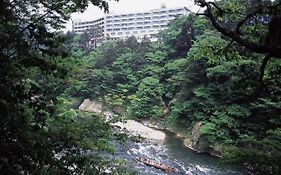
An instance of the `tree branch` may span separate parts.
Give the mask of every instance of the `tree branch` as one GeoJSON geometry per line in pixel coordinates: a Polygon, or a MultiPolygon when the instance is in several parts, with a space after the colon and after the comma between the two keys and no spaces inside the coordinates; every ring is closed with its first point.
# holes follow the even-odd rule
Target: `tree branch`
{"type": "Polygon", "coordinates": [[[261,12],[260,10],[256,10],[256,11],[247,15],[244,19],[239,22],[236,26],[235,32],[239,34],[240,32],[240,28],[245,24],[247,20],[253,17],[257,14],[261,12]]]}
{"type": "Polygon", "coordinates": [[[260,69],[259,81],[263,84],[263,77],[265,73],[265,69],[268,62],[271,57],[271,55],[267,55],[267,57],[266,55],[262,62],[260,69]]]}
{"type": "Polygon", "coordinates": [[[220,53],[218,52],[226,51],[234,42],[234,40],[232,40],[223,48],[218,50],[215,54],[215,55],[218,54],[220,53]]]}
{"type": "Polygon", "coordinates": [[[18,31],[13,32],[15,33],[10,35],[15,37],[10,37],[10,39],[6,41],[6,42],[2,44],[2,47],[0,47],[0,51],[4,51],[2,50],[9,45],[11,43],[16,40],[29,28],[35,23],[36,23],[42,19],[50,13],[52,12],[50,10],[48,11],[44,14],[39,17],[35,22],[29,24],[20,31],[19,31],[18,35],[16,32],[18,31]]]}
{"type": "MultiPolygon", "coordinates": [[[[210,6],[214,3],[207,2],[204,0],[203,0],[199,2],[199,3],[201,7],[206,7],[205,13],[203,15],[202,13],[198,15],[202,15],[207,16],[215,29],[224,35],[230,38],[240,45],[243,46],[251,51],[256,52],[254,53],[269,54],[273,57],[276,57],[281,58],[281,49],[277,46],[273,47],[265,44],[261,44],[259,45],[255,43],[242,38],[237,32],[237,29],[239,32],[239,28],[248,20],[246,19],[242,20],[237,26],[235,30],[228,29],[224,27],[219,23],[214,15],[211,10],[212,8],[212,6],[210,6]]],[[[248,19],[252,16],[254,16],[254,14],[250,14],[245,18],[249,18],[248,19]]],[[[259,12],[258,9],[256,13],[255,11],[255,14],[259,12]]]]}

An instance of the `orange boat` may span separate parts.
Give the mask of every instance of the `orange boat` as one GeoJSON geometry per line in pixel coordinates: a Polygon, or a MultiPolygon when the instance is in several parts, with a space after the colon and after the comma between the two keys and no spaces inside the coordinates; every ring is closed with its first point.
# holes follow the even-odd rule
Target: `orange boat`
{"type": "Polygon", "coordinates": [[[149,160],[145,158],[136,157],[136,159],[140,162],[144,163],[146,165],[151,166],[155,168],[160,169],[163,171],[172,173],[177,171],[176,170],[176,169],[167,165],[160,163],[155,161],[149,160]]]}

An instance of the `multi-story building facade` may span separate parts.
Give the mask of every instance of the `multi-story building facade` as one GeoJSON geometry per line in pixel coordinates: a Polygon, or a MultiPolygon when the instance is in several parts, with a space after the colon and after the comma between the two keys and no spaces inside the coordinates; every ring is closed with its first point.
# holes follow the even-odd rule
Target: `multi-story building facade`
{"type": "Polygon", "coordinates": [[[188,15],[190,11],[186,7],[172,8],[167,8],[163,5],[162,8],[143,12],[139,12],[123,14],[108,14],[101,18],[91,21],[73,21],[73,29],[74,33],[82,33],[91,28],[98,26],[102,29],[104,38],[115,40],[116,39],[123,39],[127,38],[131,36],[135,36],[139,40],[145,37],[150,39],[152,41],[157,41],[157,36],[158,32],[167,28],[169,22],[176,18],[177,16],[184,15],[188,15]]]}

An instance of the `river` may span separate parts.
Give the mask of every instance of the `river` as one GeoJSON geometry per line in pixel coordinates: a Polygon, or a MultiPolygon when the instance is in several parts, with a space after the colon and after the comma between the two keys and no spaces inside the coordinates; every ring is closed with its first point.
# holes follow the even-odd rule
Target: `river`
{"type": "MultiPolygon", "coordinates": [[[[129,171],[136,172],[141,175],[166,175],[170,174],[175,175],[247,175],[247,172],[241,168],[236,167],[232,166],[222,168],[219,164],[219,159],[215,157],[211,156],[207,154],[199,154],[187,148],[183,145],[182,140],[176,137],[173,133],[168,131],[164,131],[166,135],[165,139],[163,144],[159,145],[152,143],[144,141],[140,143],[136,143],[129,140],[123,144],[117,143],[113,143],[116,147],[116,153],[114,157],[126,160],[128,163],[127,167],[129,171]],[[173,167],[176,169],[176,173],[166,173],[161,170],[145,165],[137,161],[135,157],[141,157],[160,162],[173,167]]],[[[85,104],[85,106],[102,106],[96,102],[92,102],[87,99],[82,103],[83,105],[85,101],[90,104],[85,104]]],[[[102,109],[90,109],[90,113],[94,111],[98,112],[102,109]]],[[[103,113],[103,116],[107,117],[108,113],[103,113]]],[[[114,114],[109,111],[110,117],[114,114]]],[[[81,105],[80,104],[79,109],[80,109],[81,105]]]]}
{"type": "Polygon", "coordinates": [[[167,174],[176,175],[247,175],[246,171],[238,167],[230,166],[222,168],[219,164],[219,159],[215,157],[211,156],[207,154],[199,154],[185,147],[180,139],[176,138],[174,134],[170,132],[166,131],[166,137],[164,141],[163,145],[159,145],[147,142],[137,143],[130,141],[123,145],[118,145],[116,156],[117,156],[128,161],[128,169],[141,175],[169,175],[167,174]],[[145,165],[137,161],[135,157],[143,157],[160,162],[173,167],[176,169],[176,173],[166,173],[161,170],[151,167],[145,165]]]}

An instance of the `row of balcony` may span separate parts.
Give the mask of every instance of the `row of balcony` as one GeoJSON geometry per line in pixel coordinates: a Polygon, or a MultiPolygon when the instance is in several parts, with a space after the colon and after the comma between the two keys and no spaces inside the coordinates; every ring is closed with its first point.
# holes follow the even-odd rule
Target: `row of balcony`
{"type": "Polygon", "coordinates": [[[142,16],[148,16],[162,14],[177,13],[181,13],[185,12],[185,9],[184,8],[181,8],[177,9],[173,9],[167,10],[169,9],[161,10],[157,10],[149,12],[137,13],[122,14],[120,15],[107,15],[106,19],[118,18],[122,18],[142,16]]]}
{"type": "Polygon", "coordinates": [[[121,28],[119,27],[111,28],[107,28],[106,31],[119,31],[123,30],[121,31],[129,30],[133,30],[138,29],[136,30],[147,29],[151,29],[149,28],[155,29],[159,29],[166,28],[167,26],[167,24],[162,24],[164,25],[160,25],[146,26],[130,27],[125,27],[121,28]]]}
{"type": "Polygon", "coordinates": [[[129,35],[127,36],[132,35],[139,35],[137,34],[144,35],[152,34],[156,34],[161,30],[144,30],[140,31],[134,31],[118,32],[114,32],[108,33],[107,31],[107,33],[111,35],[109,36],[115,36],[119,35],[120,36],[125,35],[129,35]]]}
{"type": "Polygon", "coordinates": [[[110,20],[106,19],[106,23],[124,22],[131,21],[142,21],[146,20],[150,21],[154,19],[158,19],[156,20],[163,19],[172,19],[176,17],[176,16],[183,15],[182,13],[176,13],[178,14],[174,14],[159,16],[147,17],[139,18],[141,17],[135,18],[127,18],[121,19],[119,18],[114,20],[110,20]]]}

